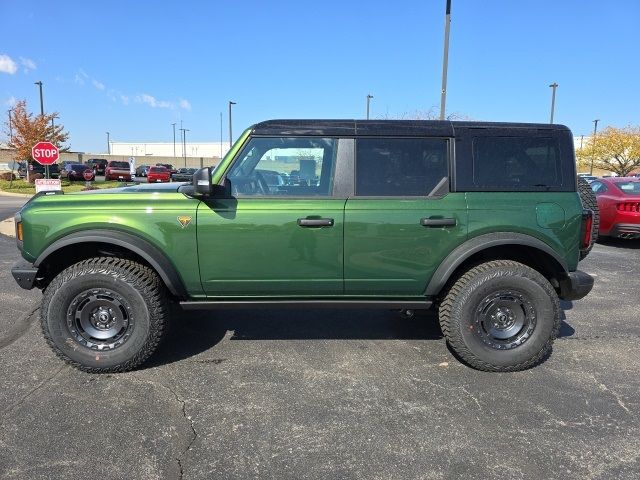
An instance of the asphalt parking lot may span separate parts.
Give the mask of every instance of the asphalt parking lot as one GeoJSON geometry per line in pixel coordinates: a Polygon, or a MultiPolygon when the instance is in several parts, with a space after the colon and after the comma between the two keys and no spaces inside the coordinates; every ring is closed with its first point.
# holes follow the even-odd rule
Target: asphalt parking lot
{"type": "Polygon", "coordinates": [[[580,268],[596,276],[594,291],[583,301],[563,303],[565,318],[551,357],[536,368],[520,373],[496,374],[475,371],[460,364],[447,349],[433,313],[426,312],[405,320],[393,312],[324,310],[303,312],[242,310],[184,314],[176,311],[173,332],[158,354],[141,371],[112,375],[89,375],[74,370],[56,358],[42,339],[37,321],[40,292],[19,290],[8,270],[18,255],[13,240],[0,235],[0,363],[2,374],[0,378],[0,478],[206,479],[216,478],[331,479],[552,478],[573,479],[640,478],[640,379],[638,292],[640,242],[609,242],[597,245],[580,268]]]}

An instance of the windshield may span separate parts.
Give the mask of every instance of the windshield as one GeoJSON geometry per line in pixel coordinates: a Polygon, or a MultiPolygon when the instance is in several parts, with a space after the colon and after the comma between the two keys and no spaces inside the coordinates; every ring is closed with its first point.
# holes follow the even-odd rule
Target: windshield
{"type": "Polygon", "coordinates": [[[113,161],[115,162],[111,162],[110,167],[112,168],[129,169],[129,164],[126,162],[121,162],[113,161]]]}

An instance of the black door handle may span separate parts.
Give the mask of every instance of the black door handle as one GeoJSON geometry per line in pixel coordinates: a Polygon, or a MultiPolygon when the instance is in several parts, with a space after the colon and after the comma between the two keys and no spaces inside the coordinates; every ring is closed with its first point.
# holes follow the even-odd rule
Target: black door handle
{"type": "Polygon", "coordinates": [[[455,226],[457,222],[455,218],[423,218],[419,221],[421,225],[427,227],[436,227],[451,226],[455,226]]]}
{"type": "Polygon", "coordinates": [[[329,226],[329,227],[334,225],[334,219],[330,218],[300,218],[297,220],[297,224],[302,227],[322,227],[329,226]]]}

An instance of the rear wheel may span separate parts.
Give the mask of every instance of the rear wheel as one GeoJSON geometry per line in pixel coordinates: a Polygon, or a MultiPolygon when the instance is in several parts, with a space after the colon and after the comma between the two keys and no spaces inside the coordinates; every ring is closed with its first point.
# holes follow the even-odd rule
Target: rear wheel
{"type": "Polygon", "coordinates": [[[502,372],[524,370],[537,364],[549,354],[560,325],[560,309],[557,294],[547,279],[538,272],[525,265],[513,261],[497,260],[478,265],[464,273],[450,288],[439,309],[439,319],[443,333],[454,352],[471,367],[481,370],[502,372]]]}
{"type": "Polygon", "coordinates": [[[578,177],[578,192],[582,202],[583,208],[592,210],[593,214],[593,225],[591,241],[588,247],[580,250],[580,260],[584,259],[590,252],[599,235],[599,210],[596,197],[589,183],[583,177],[578,177]]]}
{"type": "Polygon", "coordinates": [[[129,260],[106,257],[85,260],[66,269],[54,278],[44,292],[41,310],[41,324],[44,335],[54,352],[68,363],[81,370],[94,373],[127,371],[139,366],[154,352],[165,333],[168,322],[167,295],[163,284],[154,271],[147,267],[129,260]]]}

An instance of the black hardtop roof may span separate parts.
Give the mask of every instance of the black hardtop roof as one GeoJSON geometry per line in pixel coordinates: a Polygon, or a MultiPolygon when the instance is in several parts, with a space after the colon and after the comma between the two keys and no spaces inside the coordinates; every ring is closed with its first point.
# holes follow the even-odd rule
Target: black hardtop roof
{"type": "Polygon", "coordinates": [[[397,136],[455,136],[455,128],[501,129],[505,130],[520,129],[551,130],[569,130],[566,126],[557,124],[490,122],[424,120],[360,120],[283,119],[279,120],[268,120],[253,125],[251,133],[256,135],[309,136],[378,136],[382,135],[397,136]]]}

